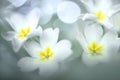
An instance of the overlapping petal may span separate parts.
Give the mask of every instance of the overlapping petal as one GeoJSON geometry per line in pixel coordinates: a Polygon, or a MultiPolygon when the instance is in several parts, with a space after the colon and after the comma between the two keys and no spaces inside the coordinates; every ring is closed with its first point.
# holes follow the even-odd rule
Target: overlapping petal
{"type": "Polygon", "coordinates": [[[55,60],[59,61],[67,59],[72,53],[71,47],[71,43],[67,40],[63,40],[59,41],[56,45],[55,50],[55,60]]]}
{"type": "Polygon", "coordinates": [[[49,29],[44,30],[41,36],[40,41],[41,47],[43,48],[47,46],[51,46],[51,47],[55,46],[56,42],[57,44],[59,33],[59,29],[57,28],[53,30],[52,28],[47,28],[49,29]]]}
{"type": "Polygon", "coordinates": [[[21,71],[26,72],[28,72],[36,70],[39,66],[39,61],[37,59],[29,57],[25,57],[21,59],[20,60],[18,63],[18,67],[20,67],[21,71]]]}

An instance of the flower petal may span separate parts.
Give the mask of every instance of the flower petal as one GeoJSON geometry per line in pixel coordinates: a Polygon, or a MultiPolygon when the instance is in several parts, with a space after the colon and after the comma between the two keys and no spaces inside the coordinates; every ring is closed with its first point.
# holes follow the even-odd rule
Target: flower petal
{"type": "Polygon", "coordinates": [[[111,12],[110,10],[109,16],[112,16],[116,13],[120,11],[120,4],[116,5],[115,5],[111,7],[111,12]]]}
{"type": "Polygon", "coordinates": [[[27,16],[27,27],[31,27],[33,31],[37,26],[40,18],[40,9],[38,8],[33,8],[35,9],[31,10],[27,16]]]}
{"type": "Polygon", "coordinates": [[[47,28],[49,29],[44,30],[40,38],[40,43],[42,48],[49,46],[52,46],[53,47],[57,42],[59,34],[59,29],[57,28],[53,30],[52,28],[47,28]]]}
{"type": "Polygon", "coordinates": [[[9,41],[13,40],[13,39],[15,36],[15,32],[11,31],[6,32],[8,33],[1,33],[1,35],[5,40],[9,41]]]}
{"type": "Polygon", "coordinates": [[[108,29],[109,29],[113,28],[113,24],[111,23],[109,19],[107,19],[104,21],[100,23],[107,28],[108,29]]]}
{"type": "Polygon", "coordinates": [[[81,14],[81,10],[79,6],[75,3],[71,1],[62,1],[64,2],[60,3],[57,9],[57,14],[60,20],[64,22],[65,23],[73,23],[78,20],[79,15],[81,14]],[[69,7],[69,5],[70,5],[70,6],[69,7]],[[71,12],[71,10],[72,10],[72,11],[71,12]]]}
{"type": "Polygon", "coordinates": [[[37,42],[33,41],[28,41],[30,42],[26,42],[24,46],[25,50],[27,51],[29,55],[33,57],[37,58],[41,57],[39,55],[39,51],[41,51],[41,47],[40,46],[37,42]]]}
{"type": "Polygon", "coordinates": [[[12,41],[13,50],[16,52],[18,52],[23,45],[26,40],[27,39],[21,40],[16,38],[15,37],[12,41]]]}
{"type": "Polygon", "coordinates": [[[82,60],[84,63],[85,64],[88,66],[94,66],[98,64],[99,63],[104,63],[109,61],[108,58],[108,56],[100,55],[102,56],[93,56],[88,53],[84,52],[83,52],[82,56],[82,60]]]}
{"type": "Polygon", "coordinates": [[[36,70],[39,66],[39,61],[36,59],[29,57],[25,57],[21,59],[20,60],[18,63],[18,68],[19,66],[21,70],[25,72],[28,72],[36,70]]]}
{"type": "Polygon", "coordinates": [[[84,52],[83,51],[82,57],[82,61],[88,66],[93,66],[99,63],[104,63],[109,61],[108,56],[103,55],[99,56],[92,56],[91,54],[84,52]]]}
{"type": "MultiPolygon", "coordinates": [[[[49,1],[43,2],[45,1],[41,1],[41,3],[45,4],[40,7],[41,11],[41,13],[40,24],[44,24],[48,23],[51,19],[54,13],[54,10],[51,4],[49,3],[47,2],[49,1]]],[[[54,0],[52,0],[52,1],[53,1],[54,0]]]]}
{"type": "Polygon", "coordinates": [[[20,14],[17,13],[13,14],[10,18],[6,18],[7,21],[15,31],[19,32],[20,29],[26,27],[26,22],[24,18],[25,17],[20,14]]]}
{"type": "Polygon", "coordinates": [[[57,61],[65,60],[67,58],[72,54],[71,45],[71,43],[67,40],[62,40],[58,42],[55,47],[55,51],[54,54],[55,52],[54,60],[57,61]]]}
{"type": "Polygon", "coordinates": [[[88,11],[89,12],[90,12],[95,8],[94,5],[95,5],[93,1],[94,0],[80,0],[84,5],[88,11]]]}
{"type": "Polygon", "coordinates": [[[88,66],[93,66],[95,65],[100,61],[94,58],[96,57],[91,56],[89,53],[83,52],[82,56],[82,60],[84,63],[85,64],[88,66]]]}
{"type": "Polygon", "coordinates": [[[104,49],[103,52],[104,50],[103,55],[104,55],[109,58],[113,56],[118,53],[119,45],[120,47],[119,40],[117,37],[117,33],[109,31],[109,32],[104,35],[102,39],[100,44],[103,45],[104,45],[104,49]]]}
{"type": "Polygon", "coordinates": [[[97,4],[96,4],[98,6],[98,8],[104,10],[104,11],[108,11],[111,7],[112,6],[112,3],[111,0],[100,0],[100,1],[96,0],[95,1],[97,4]],[[103,5],[106,5],[106,7],[103,6],[103,5]],[[106,4],[107,4],[107,5],[106,4]]]}
{"type": "Polygon", "coordinates": [[[87,50],[86,46],[88,45],[86,39],[82,33],[80,32],[79,32],[76,38],[84,50],[85,51],[87,52],[87,50]]]}
{"type": "Polygon", "coordinates": [[[98,18],[96,16],[92,14],[86,13],[82,18],[82,20],[96,20],[98,18]]]}
{"type": "Polygon", "coordinates": [[[92,44],[90,43],[96,41],[94,42],[98,41],[97,42],[100,40],[102,35],[103,35],[103,30],[101,26],[97,24],[93,24],[93,25],[85,27],[84,33],[88,43],[90,44],[92,44]]]}
{"type": "Polygon", "coordinates": [[[40,25],[39,27],[29,34],[28,37],[39,36],[42,34],[42,27],[40,25]]]}

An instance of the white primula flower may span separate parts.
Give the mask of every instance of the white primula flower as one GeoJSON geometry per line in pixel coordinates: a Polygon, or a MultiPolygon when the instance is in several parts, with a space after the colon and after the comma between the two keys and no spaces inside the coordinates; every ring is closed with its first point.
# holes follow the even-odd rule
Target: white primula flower
{"type": "Polygon", "coordinates": [[[64,60],[69,57],[72,53],[71,47],[71,43],[67,40],[62,40],[58,42],[57,43],[59,34],[59,29],[57,28],[53,30],[54,29],[50,28],[45,30],[44,30],[42,34],[41,35],[40,40],[40,44],[37,43],[33,41],[29,42],[28,41],[25,45],[25,49],[29,54],[32,57],[25,57],[21,59],[18,63],[18,65],[21,69],[23,71],[28,71],[26,72],[32,71],[38,69],[40,70],[40,74],[45,75],[43,74],[47,75],[48,73],[48,75],[55,72],[56,70],[57,68],[58,70],[58,63],[64,60]]]}
{"type": "Polygon", "coordinates": [[[40,5],[40,8],[42,12],[42,16],[40,22],[41,24],[45,24],[49,22],[55,13],[56,15],[57,13],[58,18],[65,23],[70,23],[68,24],[73,23],[78,20],[78,18],[81,13],[81,9],[80,8],[75,2],[71,1],[57,0],[40,0],[42,1],[39,0],[39,3],[36,3],[35,0],[32,0],[31,3],[32,6],[36,6],[40,5]]]}
{"type": "Polygon", "coordinates": [[[17,13],[13,15],[9,18],[7,18],[8,23],[10,24],[14,31],[8,31],[8,32],[4,34],[4,33],[2,34],[3,38],[7,40],[8,41],[12,41],[13,48],[15,52],[17,52],[27,39],[33,36],[36,36],[41,34],[42,30],[42,28],[40,27],[37,28],[38,22],[39,22],[40,14],[40,10],[37,8],[33,9],[32,12],[31,10],[27,16],[24,16],[20,14],[17,14],[17,13]]]}
{"type": "Polygon", "coordinates": [[[77,37],[77,38],[79,42],[83,48],[84,51],[82,55],[82,59],[85,64],[89,66],[91,66],[101,62],[106,62],[110,60],[111,59],[113,58],[110,58],[116,56],[116,55],[118,51],[119,45],[119,41],[117,37],[117,34],[113,32],[110,31],[104,34],[103,33],[102,27],[96,24],[93,24],[95,25],[85,27],[83,35],[81,32],[77,37]]]}
{"type": "Polygon", "coordinates": [[[67,24],[73,23],[77,21],[79,16],[81,13],[81,9],[80,8],[75,2],[71,1],[64,1],[60,3],[57,8],[57,15],[59,19],[65,23],[69,23],[67,24]]]}
{"type": "Polygon", "coordinates": [[[117,5],[113,6],[111,0],[81,0],[81,1],[85,6],[88,12],[89,13],[87,13],[81,18],[84,20],[92,20],[99,23],[103,25],[109,29],[110,28],[114,26],[110,23],[109,18],[114,14],[120,10],[120,5],[117,5]]]}

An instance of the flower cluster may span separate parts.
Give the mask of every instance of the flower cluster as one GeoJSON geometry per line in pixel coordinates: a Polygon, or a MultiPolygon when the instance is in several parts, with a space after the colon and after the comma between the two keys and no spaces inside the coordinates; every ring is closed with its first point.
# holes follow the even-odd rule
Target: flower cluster
{"type": "MultiPolygon", "coordinates": [[[[26,52],[27,52],[29,56],[24,57],[19,60],[18,62],[18,66],[22,71],[26,71],[29,72],[38,69],[40,74],[44,75],[56,72],[59,68],[60,63],[62,63],[72,55],[74,55],[74,50],[72,50],[72,44],[70,40],[71,39],[59,39],[59,34],[63,34],[59,26],[54,28],[50,26],[50,27],[44,29],[42,25],[48,25],[52,18],[53,17],[57,15],[56,19],[57,18],[62,22],[67,25],[77,24],[80,20],[79,24],[84,24],[82,25],[74,26],[73,27],[75,31],[71,31],[67,34],[73,34],[67,36],[71,36],[72,39],[76,39],[79,43],[79,44],[82,48],[83,52],[82,53],[78,52],[77,53],[81,54],[82,61],[88,66],[92,66],[99,63],[104,63],[110,61],[114,56],[114,58],[118,55],[119,51],[120,42],[119,34],[120,36],[120,5],[116,5],[114,6],[111,0],[80,0],[81,5],[83,5],[86,9],[86,13],[82,13],[82,11],[80,8],[79,4],[76,3],[72,1],[54,0],[38,1],[40,0],[17,0],[19,1],[13,0],[7,0],[11,3],[10,7],[5,8],[8,10],[8,8],[11,10],[7,11],[11,14],[8,16],[5,15],[4,18],[8,24],[9,24],[12,29],[12,30],[1,34],[4,39],[11,42],[12,44],[13,50],[16,52],[20,51],[22,47],[26,52]],[[25,10],[26,6],[26,4],[29,4],[25,10]],[[76,32],[76,34],[73,33],[76,32]],[[16,9],[18,10],[13,10],[16,9]]],[[[54,25],[52,22],[51,23],[54,25]]]]}

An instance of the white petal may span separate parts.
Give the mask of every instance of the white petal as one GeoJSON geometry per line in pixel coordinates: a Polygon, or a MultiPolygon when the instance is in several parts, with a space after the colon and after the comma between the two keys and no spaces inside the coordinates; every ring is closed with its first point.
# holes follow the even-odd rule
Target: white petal
{"type": "Polygon", "coordinates": [[[40,38],[40,43],[42,48],[49,46],[52,46],[53,47],[57,42],[59,34],[59,29],[57,28],[53,30],[52,28],[47,28],[49,29],[44,30],[40,38]]]}
{"type": "Polygon", "coordinates": [[[99,2],[98,0],[95,0],[97,4],[99,9],[99,8],[105,11],[108,11],[111,8],[112,4],[111,0],[100,0],[99,2]],[[105,7],[103,5],[106,5],[105,7]],[[107,4],[107,5],[106,4],[107,4]]]}
{"type": "Polygon", "coordinates": [[[27,51],[29,55],[33,57],[37,58],[41,57],[39,55],[39,51],[41,51],[41,47],[40,46],[37,42],[33,41],[28,41],[30,42],[26,42],[24,46],[25,50],[27,51]]]}
{"type": "Polygon", "coordinates": [[[86,39],[82,33],[80,32],[79,32],[76,38],[84,50],[85,51],[87,52],[87,50],[86,46],[88,45],[86,39]]]}
{"type": "Polygon", "coordinates": [[[1,33],[1,35],[5,40],[9,41],[13,40],[13,39],[15,36],[15,32],[11,31],[6,32],[8,33],[1,33]]]}
{"type": "Polygon", "coordinates": [[[95,41],[96,43],[96,41],[99,42],[99,39],[100,41],[102,34],[103,36],[103,30],[101,26],[97,24],[93,24],[93,25],[85,27],[85,29],[84,33],[86,38],[89,44],[90,42],[90,44],[95,41]]]}
{"type": "Polygon", "coordinates": [[[111,23],[109,19],[106,19],[106,20],[101,23],[101,24],[107,28],[108,29],[113,28],[113,24],[111,23]]]}
{"type": "Polygon", "coordinates": [[[21,70],[25,72],[28,72],[36,70],[39,66],[39,60],[38,60],[34,58],[29,57],[25,57],[21,59],[20,60],[18,63],[18,68],[19,66],[21,70]]]}
{"type": "Polygon", "coordinates": [[[80,0],[84,5],[88,11],[89,12],[93,11],[94,7],[95,9],[95,5],[93,1],[94,0],[80,0]]]}
{"type": "Polygon", "coordinates": [[[109,14],[109,16],[112,16],[116,13],[120,11],[120,4],[112,6],[112,8],[109,14]]]}
{"type": "Polygon", "coordinates": [[[84,63],[85,64],[88,66],[93,66],[99,63],[99,61],[96,57],[95,59],[95,55],[94,57],[92,56],[88,53],[83,52],[82,56],[82,60],[84,63]]]}
{"type": "Polygon", "coordinates": [[[16,7],[19,7],[23,5],[27,0],[7,0],[10,2],[16,7]]]}
{"type": "Polygon", "coordinates": [[[18,52],[23,45],[26,40],[27,39],[21,40],[17,38],[14,38],[12,41],[13,50],[16,52],[18,52]]]}
{"type": "MultiPolygon", "coordinates": [[[[54,10],[52,6],[53,5],[48,4],[50,3],[45,3],[45,5],[43,1],[43,6],[39,9],[41,9],[41,13],[40,24],[44,24],[48,23],[51,19],[53,15],[54,10]]],[[[48,1],[47,0],[47,2],[48,2],[48,1]]]]}
{"type": "Polygon", "coordinates": [[[72,53],[71,47],[71,43],[67,40],[62,40],[60,41],[56,44],[54,54],[55,54],[54,59],[55,61],[59,61],[64,60],[69,57],[72,53]]]}
{"type": "Polygon", "coordinates": [[[28,37],[39,36],[42,34],[42,27],[40,25],[39,27],[31,32],[28,36],[28,37]]]}
{"type": "Polygon", "coordinates": [[[91,14],[85,14],[82,19],[83,20],[96,20],[97,19],[95,15],[91,14]]]}
{"type": "Polygon", "coordinates": [[[43,11],[45,11],[46,14],[52,14],[56,13],[56,9],[58,4],[59,4],[60,1],[58,0],[44,0],[42,1],[41,2],[41,7],[43,11]]]}
{"type": "Polygon", "coordinates": [[[110,31],[106,33],[103,37],[100,44],[104,46],[104,50],[103,55],[104,55],[109,58],[110,57],[111,57],[117,53],[119,48],[119,39],[117,37],[117,33],[115,33],[110,31]]]}
{"type": "Polygon", "coordinates": [[[6,19],[11,26],[15,31],[19,32],[20,29],[26,27],[26,23],[25,18],[21,15],[17,13],[13,14],[10,18],[6,18],[6,19]]]}
{"type": "Polygon", "coordinates": [[[35,9],[31,10],[27,16],[27,27],[31,27],[33,31],[37,26],[40,18],[40,9],[38,8],[33,8],[35,9]]]}
{"type": "Polygon", "coordinates": [[[52,6],[54,11],[52,12],[56,13],[58,5],[64,0],[47,0],[46,2],[52,6]]]}
{"type": "Polygon", "coordinates": [[[55,74],[55,72],[56,72],[58,68],[58,64],[54,62],[49,62],[45,63],[41,63],[40,66],[40,72],[39,70],[40,75],[45,76],[45,77],[49,76],[53,74],[55,74]]]}
{"type": "Polygon", "coordinates": [[[81,10],[79,6],[75,3],[71,1],[62,1],[64,2],[60,3],[57,9],[57,14],[60,20],[66,23],[73,23],[78,20],[79,15],[80,17],[81,10]]]}

